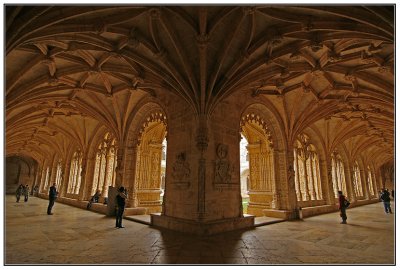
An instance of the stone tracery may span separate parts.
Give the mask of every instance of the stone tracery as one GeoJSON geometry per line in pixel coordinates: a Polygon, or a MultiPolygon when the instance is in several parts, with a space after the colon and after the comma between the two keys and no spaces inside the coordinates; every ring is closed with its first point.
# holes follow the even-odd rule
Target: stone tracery
{"type": "Polygon", "coordinates": [[[112,137],[110,133],[106,133],[98,146],[96,154],[94,173],[93,179],[93,183],[90,194],[94,194],[98,190],[102,193],[102,197],[108,197],[108,186],[115,186],[117,152],[116,139],[112,137]]]}
{"type": "MultiPolygon", "coordinates": [[[[334,190],[335,197],[337,198],[338,196],[338,191],[342,191],[345,196],[348,196],[348,194],[345,177],[343,160],[340,154],[335,151],[336,152],[333,152],[331,156],[332,162],[332,178],[334,190]]],[[[362,194],[362,190],[359,189],[360,194],[362,194]]],[[[359,187],[361,186],[356,186],[359,187]]]]}
{"type": "Polygon", "coordinates": [[[295,186],[298,201],[323,200],[321,185],[320,168],[318,154],[316,151],[315,146],[312,145],[308,136],[302,133],[296,141],[294,149],[294,155],[295,159],[294,163],[295,177],[295,186]]]}

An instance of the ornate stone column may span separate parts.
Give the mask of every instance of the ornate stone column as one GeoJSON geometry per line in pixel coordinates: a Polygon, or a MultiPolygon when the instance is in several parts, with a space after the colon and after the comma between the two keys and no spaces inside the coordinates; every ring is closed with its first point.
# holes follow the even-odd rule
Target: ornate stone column
{"type": "Polygon", "coordinates": [[[105,165],[105,169],[103,185],[102,189],[101,200],[104,200],[105,197],[108,197],[108,188],[109,184],[107,181],[107,179],[109,167],[110,153],[111,149],[107,148],[105,150],[105,160],[106,158],[105,165]]]}
{"type": "Polygon", "coordinates": [[[309,180],[310,178],[309,185],[309,189],[311,194],[310,195],[312,200],[316,200],[317,198],[316,193],[316,189],[315,182],[316,176],[314,173],[313,167],[315,166],[314,161],[314,157],[315,153],[314,152],[310,152],[309,155],[309,161],[310,167],[309,180]]]}
{"type": "MultiPolygon", "coordinates": [[[[265,178],[266,178],[261,167],[262,165],[263,154],[262,151],[262,142],[249,144],[247,147],[249,158],[249,167],[250,171],[249,178],[250,187],[248,192],[249,198],[248,213],[254,215],[259,216],[263,216],[263,209],[272,209],[272,203],[274,199],[272,192],[267,192],[263,184],[265,178]]],[[[275,192],[276,201],[278,201],[277,192],[275,192]]]]}
{"type": "Polygon", "coordinates": [[[196,146],[200,153],[200,157],[198,161],[198,182],[197,215],[197,221],[204,221],[206,211],[205,206],[205,197],[206,165],[206,161],[204,157],[204,154],[208,147],[208,131],[207,124],[205,116],[200,119],[199,124],[197,131],[196,142],[196,146]]]}
{"type": "Polygon", "coordinates": [[[81,168],[80,177],[81,177],[79,190],[78,195],[78,200],[83,200],[84,198],[84,193],[86,181],[87,169],[87,158],[85,157],[83,157],[81,163],[81,168]]]}
{"type": "Polygon", "coordinates": [[[294,161],[296,163],[295,178],[295,182],[296,198],[298,194],[299,199],[297,200],[302,201],[303,201],[303,195],[301,191],[300,180],[299,165],[300,167],[299,161],[298,154],[297,154],[299,150],[298,148],[295,148],[295,153],[296,157],[294,161]]]}
{"type": "Polygon", "coordinates": [[[374,194],[375,192],[374,197],[375,198],[377,198],[379,193],[378,190],[378,185],[377,174],[376,170],[374,170],[372,171],[373,181],[374,194]]]}
{"type": "Polygon", "coordinates": [[[303,182],[304,190],[304,196],[302,196],[305,201],[309,201],[310,199],[310,197],[308,183],[309,182],[307,168],[306,164],[308,157],[309,159],[309,154],[306,150],[302,149],[300,157],[301,162],[300,166],[304,167],[303,168],[304,174],[304,184],[303,182]]]}
{"type": "Polygon", "coordinates": [[[71,163],[69,162],[72,160],[68,160],[65,164],[62,175],[63,178],[61,184],[62,182],[62,187],[58,187],[59,189],[59,193],[61,197],[65,197],[67,193],[68,184],[70,179],[70,167],[71,163]]]}
{"type": "Polygon", "coordinates": [[[116,178],[115,185],[117,188],[124,184],[125,186],[126,184],[123,179],[124,171],[124,167],[123,160],[125,149],[120,147],[117,153],[117,161],[116,174],[116,178]]]}
{"type": "Polygon", "coordinates": [[[91,194],[94,183],[93,184],[94,164],[95,158],[93,157],[89,157],[86,159],[82,160],[81,185],[79,195],[79,200],[89,200],[93,194],[91,194]]]}
{"type": "Polygon", "coordinates": [[[41,176],[39,188],[39,192],[41,193],[45,193],[46,191],[44,190],[45,186],[46,169],[46,161],[45,163],[44,161],[43,166],[41,169],[41,176]]]}
{"type": "Polygon", "coordinates": [[[322,179],[326,179],[326,181],[322,181],[323,185],[323,197],[326,201],[326,203],[330,205],[334,205],[335,203],[335,197],[333,184],[332,177],[332,161],[330,157],[330,155],[329,154],[325,161],[320,160],[320,165],[323,169],[319,171],[326,173],[325,177],[323,176],[322,175],[322,179]]]}
{"type": "MultiPolygon", "coordinates": [[[[123,151],[126,153],[125,166],[124,165],[125,171],[124,176],[126,180],[124,183],[128,190],[127,208],[133,208],[138,206],[137,194],[138,186],[137,176],[138,172],[137,168],[138,168],[137,164],[138,156],[138,144],[135,140],[130,147],[124,149],[123,151]]],[[[118,157],[118,153],[121,151],[118,149],[116,157],[117,162],[117,166],[116,171],[119,166],[118,157]]],[[[115,184],[116,188],[118,186],[115,184]]],[[[115,174],[118,175],[118,172],[115,174]]]]}
{"type": "Polygon", "coordinates": [[[148,153],[142,161],[141,159],[140,170],[142,173],[141,177],[136,179],[140,181],[138,184],[139,186],[136,192],[138,204],[137,207],[145,207],[148,209],[148,213],[161,212],[161,201],[160,197],[161,193],[161,185],[160,181],[161,175],[161,167],[162,143],[151,143],[149,146],[148,153]]]}
{"type": "Polygon", "coordinates": [[[368,199],[368,195],[369,193],[367,184],[367,180],[365,172],[365,170],[360,168],[360,172],[361,180],[360,178],[361,184],[361,185],[363,193],[363,199],[368,199]]]}
{"type": "Polygon", "coordinates": [[[354,185],[355,181],[354,176],[354,169],[353,171],[354,165],[353,167],[350,163],[345,170],[345,179],[349,179],[349,180],[344,182],[346,183],[347,194],[343,194],[346,195],[352,201],[356,201],[357,199],[356,193],[354,189],[354,185]]]}
{"type": "Polygon", "coordinates": [[[289,209],[287,210],[293,210],[298,209],[298,204],[296,192],[295,181],[295,173],[296,173],[293,166],[294,166],[295,159],[294,155],[294,151],[291,147],[287,152],[287,179],[288,185],[287,183],[288,191],[287,189],[288,195],[288,203],[289,209]]]}

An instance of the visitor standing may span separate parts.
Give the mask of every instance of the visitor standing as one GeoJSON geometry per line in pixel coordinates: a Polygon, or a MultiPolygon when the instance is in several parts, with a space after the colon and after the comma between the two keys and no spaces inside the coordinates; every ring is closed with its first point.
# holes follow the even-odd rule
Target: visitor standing
{"type": "Polygon", "coordinates": [[[392,213],[390,202],[391,201],[390,196],[390,194],[388,190],[383,188],[380,197],[380,198],[384,205],[384,209],[385,213],[392,213]]]}
{"type": "Polygon", "coordinates": [[[28,184],[26,185],[25,186],[23,190],[24,196],[24,202],[27,202],[29,197],[29,193],[30,189],[28,184]]]}
{"type": "Polygon", "coordinates": [[[16,192],[16,202],[19,203],[20,198],[23,193],[24,188],[23,184],[20,184],[17,189],[16,192]]]}
{"type": "Polygon", "coordinates": [[[125,200],[128,198],[126,189],[122,186],[121,186],[118,191],[119,191],[117,196],[116,197],[117,206],[116,217],[116,227],[119,228],[124,228],[124,226],[122,226],[122,221],[125,205],[125,200]]]}
{"type": "Polygon", "coordinates": [[[347,224],[347,218],[346,209],[348,206],[348,202],[342,192],[343,191],[338,191],[339,198],[339,205],[340,215],[342,219],[341,225],[342,224],[347,224]]]}
{"type": "Polygon", "coordinates": [[[49,215],[53,215],[52,210],[52,206],[53,208],[56,198],[57,200],[58,194],[56,186],[56,183],[53,183],[49,190],[49,203],[47,211],[48,216],[49,215]]]}

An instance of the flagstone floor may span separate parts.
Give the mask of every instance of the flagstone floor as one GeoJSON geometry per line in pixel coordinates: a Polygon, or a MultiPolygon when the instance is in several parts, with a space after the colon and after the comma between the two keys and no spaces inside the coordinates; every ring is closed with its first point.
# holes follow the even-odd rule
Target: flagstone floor
{"type": "Polygon", "coordinates": [[[348,209],[348,225],[340,224],[339,212],[307,218],[302,221],[288,221],[257,227],[253,229],[223,233],[212,236],[200,237],[154,228],[147,225],[128,220],[123,221],[124,228],[120,229],[114,228],[115,224],[114,218],[93,212],[58,203],[53,207],[54,215],[46,215],[48,201],[32,196],[27,203],[16,203],[13,196],[7,195],[4,201],[4,265],[77,264],[81,265],[176,264],[209,264],[298,265],[326,264],[331,265],[374,264],[395,265],[395,215],[385,214],[382,203],[379,203],[348,209]]]}

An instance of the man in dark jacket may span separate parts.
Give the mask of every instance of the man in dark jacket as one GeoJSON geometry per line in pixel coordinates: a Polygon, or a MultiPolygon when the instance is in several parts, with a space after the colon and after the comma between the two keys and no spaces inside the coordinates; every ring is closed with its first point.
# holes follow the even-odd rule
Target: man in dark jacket
{"type": "Polygon", "coordinates": [[[346,198],[343,194],[342,191],[338,191],[338,194],[340,215],[342,219],[341,225],[342,224],[347,224],[347,219],[346,208],[347,208],[345,204],[346,198]]]}
{"type": "Polygon", "coordinates": [[[53,183],[49,190],[49,203],[47,211],[48,216],[49,215],[53,215],[52,211],[51,213],[52,208],[54,205],[56,198],[57,200],[58,194],[56,187],[56,183],[53,183]]]}
{"type": "Polygon", "coordinates": [[[390,194],[388,190],[386,189],[382,189],[382,192],[380,198],[382,202],[383,200],[384,208],[385,211],[388,215],[388,213],[392,213],[390,202],[391,201],[390,196],[390,194]]]}
{"type": "Polygon", "coordinates": [[[127,194],[126,189],[122,186],[117,190],[119,191],[117,196],[116,197],[117,206],[116,217],[116,228],[124,228],[124,226],[122,226],[122,221],[125,205],[125,199],[127,199],[127,194]]]}
{"type": "Polygon", "coordinates": [[[16,192],[16,202],[19,203],[20,198],[23,193],[24,188],[23,184],[20,184],[17,189],[16,192]]]}

